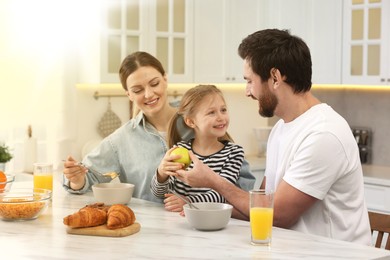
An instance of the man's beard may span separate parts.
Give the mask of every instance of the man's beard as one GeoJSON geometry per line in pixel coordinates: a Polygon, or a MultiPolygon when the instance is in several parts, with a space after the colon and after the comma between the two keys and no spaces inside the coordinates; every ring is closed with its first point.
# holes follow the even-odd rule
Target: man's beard
{"type": "Polygon", "coordinates": [[[278,103],[277,97],[268,91],[263,95],[263,96],[259,98],[259,114],[264,117],[272,117],[274,116],[274,112],[278,103]]]}

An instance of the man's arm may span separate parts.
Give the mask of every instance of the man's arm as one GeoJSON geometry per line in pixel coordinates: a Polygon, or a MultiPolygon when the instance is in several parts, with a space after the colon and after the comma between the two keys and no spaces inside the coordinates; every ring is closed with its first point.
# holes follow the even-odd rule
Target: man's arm
{"type": "Polygon", "coordinates": [[[249,195],[247,191],[242,190],[226,179],[222,177],[217,174],[210,168],[206,165],[199,161],[199,159],[190,152],[190,155],[194,165],[193,169],[189,171],[181,170],[177,171],[176,176],[181,180],[193,187],[207,187],[212,189],[216,191],[222,195],[229,203],[233,205],[238,212],[234,212],[233,216],[242,219],[249,219],[249,195]]]}
{"type": "Polygon", "coordinates": [[[285,228],[289,228],[294,225],[306,210],[313,206],[317,199],[311,196],[306,194],[290,185],[286,181],[282,180],[277,189],[274,195],[274,210],[273,225],[278,227],[285,228]]]}
{"type": "MultiPolygon", "coordinates": [[[[206,165],[202,163],[194,156],[192,159],[194,163],[194,167],[192,170],[188,171],[181,170],[176,172],[176,176],[183,181],[194,187],[207,187],[213,189],[221,194],[228,202],[234,206],[235,210],[232,217],[249,220],[249,196],[248,192],[242,190],[222,177],[216,174],[206,165]]],[[[302,192],[282,180],[274,194],[274,221],[273,225],[284,228],[289,228],[297,222],[301,215],[315,203],[317,199],[302,192]]],[[[265,188],[265,183],[266,177],[264,177],[261,188],[265,188]]]]}

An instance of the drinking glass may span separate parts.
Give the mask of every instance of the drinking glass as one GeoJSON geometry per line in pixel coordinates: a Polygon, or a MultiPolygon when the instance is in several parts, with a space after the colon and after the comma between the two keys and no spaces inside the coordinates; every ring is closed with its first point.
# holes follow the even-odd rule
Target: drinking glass
{"type": "Polygon", "coordinates": [[[44,189],[53,190],[53,165],[50,163],[34,163],[33,176],[34,188],[39,188],[44,189]]]}
{"type": "Polygon", "coordinates": [[[251,237],[251,245],[263,245],[270,246],[271,242],[272,235],[273,217],[273,192],[269,190],[260,189],[258,190],[252,190],[249,192],[250,198],[250,215],[251,237]]]}

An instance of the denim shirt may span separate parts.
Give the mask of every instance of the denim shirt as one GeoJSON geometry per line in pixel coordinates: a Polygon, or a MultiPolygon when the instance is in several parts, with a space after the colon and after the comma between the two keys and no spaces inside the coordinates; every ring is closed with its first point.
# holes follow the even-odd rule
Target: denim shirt
{"type": "MultiPolygon", "coordinates": [[[[130,120],[110,135],[103,139],[101,143],[83,159],[83,164],[92,169],[102,173],[115,171],[120,174],[120,181],[124,183],[131,183],[135,185],[133,197],[155,202],[162,203],[163,199],[157,198],[151,193],[150,186],[152,178],[165,154],[168,149],[166,141],[157,131],[145,118],[141,111],[136,117],[130,120]]],[[[86,175],[86,182],[83,188],[79,190],[74,190],[69,187],[69,180],[64,177],[63,182],[63,186],[69,193],[82,194],[90,190],[92,185],[96,183],[109,182],[112,178],[100,176],[89,171],[86,175]]],[[[254,187],[255,179],[250,170],[248,162],[244,160],[240,173],[240,177],[236,185],[245,190],[249,190],[254,187]]],[[[182,139],[187,140],[193,136],[193,133],[183,126],[178,125],[178,129],[182,134],[182,139]]]]}

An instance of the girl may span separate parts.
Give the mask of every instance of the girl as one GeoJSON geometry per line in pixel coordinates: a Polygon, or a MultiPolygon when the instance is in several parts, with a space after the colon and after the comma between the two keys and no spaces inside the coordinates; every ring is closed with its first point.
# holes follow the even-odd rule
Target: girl
{"type": "MultiPolygon", "coordinates": [[[[141,112],[104,139],[100,144],[83,159],[82,164],[100,173],[113,172],[119,173],[120,181],[135,184],[133,197],[156,202],[163,203],[162,199],[154,196],[150,190],[150,184],[155,171],[168,149],[166,141],[166,135],[171,119],[178,109],[168,102],[168,84],[165,70],[159,60],[148,53],[139,51],[128,55],[123,61],[119,70],[120,81],[129,99],[141,112]]],[[[105,177],[88,170],[82,166],[69,155],[64,164],[64,179],[63,186],[69,193],[83,194],[90,190],[93,184],[112,181],[110,177],[105,177]]],[[[239,186],[246,190],[252,189],[256,178],[250,173],[248,162],[244,161],[239,180],[239,186]]],[[[179,125],[177,130],[185,139],[192,134],[185,126],[179,125]]]]}
{"type": "MultiPolygon", "coordinates": [[[[182,211],[185,203],[170,192],[173,191],[179,195],[185,196],[192,202],[219,202],[223,203],[227,201],[220,194],[213,190],[208,188],[194,188],[170,175],[175,171],[181,169],[183,165],[172,161],[178,157],[169,154],[177,147],[172,147],[174,145],[186,148],[194,153],[199,159],[216,173],[225,178],[230,182],[235,184],[239,177],[240,169],[244,159],[244,152],[242,147],[233,143],[232,139],[227,132],[229,124],[229,116],[224,98],[222,93],[218,88],[213,85],[199,85],[187,91],[183,97],[178,110],[171,121],[168,133],[168,146],[173,148],[168,150],[160,164],[151,182],[151,189],[153,194],[157,197],[162,198],[166,197],[165,202],[166,209],[170,211],[182,211]],[[178,119],[182,119],[187,127],[194,131],[194,137],[188,141],[181,140],[180,135],[177,129],[177,123],[178,119]]],[[[191,169],[194,165],[191,163],[187,169],[191,169]]]]}

